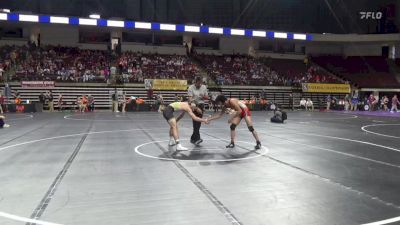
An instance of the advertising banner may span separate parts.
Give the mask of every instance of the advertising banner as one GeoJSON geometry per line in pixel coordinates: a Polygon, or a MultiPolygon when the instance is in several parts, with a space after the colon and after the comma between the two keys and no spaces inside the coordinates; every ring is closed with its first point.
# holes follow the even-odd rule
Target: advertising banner
{"type": "Polygon", "coordinates": [[[146,90],[150,89],[157,90],[181,90],[183,91],[187,90],[187,80],[183,80],[167,79],[146,79],[145,82],[145,86],[146,90]]]}
{"type": "Polygon", "coordinates": [[[316,93],[350,93],[351,91],[351,89],[350,84],[336,84],[318,83],[303,83],[302,86],[302,90],[303,92],[316,93]]]}
{"type": "Polygon", "coordinates": [[[55,82],[53,81],[21,81],[21,84],[22,88],[36,88],[34,87],[41,88],[53,88],[55,86],[55,82]]]}

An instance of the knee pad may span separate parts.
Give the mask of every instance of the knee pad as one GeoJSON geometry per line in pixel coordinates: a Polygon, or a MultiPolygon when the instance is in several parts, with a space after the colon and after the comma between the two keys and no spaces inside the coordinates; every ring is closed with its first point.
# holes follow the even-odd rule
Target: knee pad
{"type": "Polygon", "coordinates": [[[237,125],[233,124],[231,124],[230,128],[231,130],[235,130],[237,125]]]}
{"type": "Polygon", "coordinates": [[[253,126],[249,126],[248,128],[250,132],[253,132],[254,130],[253,126]]]}

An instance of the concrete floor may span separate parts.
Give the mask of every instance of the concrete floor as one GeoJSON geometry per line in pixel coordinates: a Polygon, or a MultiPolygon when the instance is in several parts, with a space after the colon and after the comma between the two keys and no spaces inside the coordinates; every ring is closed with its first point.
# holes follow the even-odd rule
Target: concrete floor
{"type": "Polygon", "coordinates": [[[11,124],[11,128],[0,130],[0,225],[28,224],[30,218],[37,224],[92,225],[126,225],[130,224],[179,225],[215,224],[274,225],[323,225],[338,224],[342,225],[363,224],[400,216],[400,126],[398,118],[330,113],[290,112],[287,124],[271,124],[265,112],[253,112],[254,127],[260,134],[264,148],[253,152],[255,142],[244,124],[238,127],[238,140],[236,149],[228,151],[224,148],[229,138],[229,128],[227,117],[202,127],[202,136],[205,140],[201,147],[194,148],[187,140],[191,133],[191,121],[186,117],[179,126],[183,145],[191,147],[193,151],[175,154],[167,146],[168,137],[166,121],[158,113],[136,113],[116,114],[101,112],[93,114],[66,114],[62,113],[14,114],[7,115],[7,122],[11,124]],[[368,132],[362,131],[361,126],[376,124],[365,128],[368,132]]]}

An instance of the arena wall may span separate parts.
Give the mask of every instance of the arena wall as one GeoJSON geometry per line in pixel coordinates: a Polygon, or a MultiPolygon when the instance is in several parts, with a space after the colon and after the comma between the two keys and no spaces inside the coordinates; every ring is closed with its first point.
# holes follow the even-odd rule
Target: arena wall
{"type": "Polygon", "coordinates": [[[80,43],[76,45],[81,49],[92,50],[107,50],[107,46],[106,44],[102,44],[86,43],[80,43]]]}
{"type": "Polygon", "coordinates": [[[219,42],[220,52],[223,54],[248,54],[249,52],[249,48],[252,44],[256,50],[259,46],[254,46],[254,44],[250,38],[246,38],[242,37],[243,38],[233,37],[222,37],[224,36],[220,37],[219,42]]]}
{"type": "Polygon", "coordinates": [[[138,44],[132,43],[123,43],[121,49],[122,47],[122,51],[131,51],[135,52],[152,53],[164,54],[168,54],[185,55],[186,53],[186,49],[182,46],[154,46],[141,44],[137,43],[138,44]]]}
{"type": "Polygon", "coordinates": [[[342,47],[343,51],[343,55],[348,56],[381,56],[382,54],[382,45],[380,44],[347,44],[349,45],[345,45],[342,47]]]}
{"type": "Polygon", "coordinates": [[[0,42],[0,46],[7,45],[11,45],[22,46],[27,44],[28,39],[1,39],[0,42]]]}
{"type": "Polygon", "coordinates": [[[308,43],[306,47],[306,54],[309,55],[342,55],[343,53],[343,48],[341,45],[335,44],[329,44],[317,43],[319,44],[308,43]]]}
{"type": "Polygon", "coordinates": [[[267,57],[279,59],[286,59],[303,60],[306,56],[303,54],[285,54],[275,53],[261,52],[257,52],[257,56],[260,57],[267,57]]]}
{"type": "Polygon", "coordinates": [[[50,45],[75,46],[77,46],[79,42],[79,29],[78,27],[74,27],[62,25],[63,26],[41,26],[40,29],[41,44],[50,45]]]}

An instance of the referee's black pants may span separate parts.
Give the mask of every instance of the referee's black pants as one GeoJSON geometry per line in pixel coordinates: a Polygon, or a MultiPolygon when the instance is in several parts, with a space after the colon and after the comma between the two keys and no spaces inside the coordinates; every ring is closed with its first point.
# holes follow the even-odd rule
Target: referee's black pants
{"type": "MultiPolygon", "coordinates": [[[[195,142],[200,139],[200,132],[201,122],[196,122],[198,121],[193,120],[193,133],[191,137],[191,142],[195,142]]],[[[202,113],[201,114],[196,111],[192,112],[198,117],[201,118],[203,117],[204,109],[204,104],[201,103],[196,106],[201,109],[202,113]]]]}

